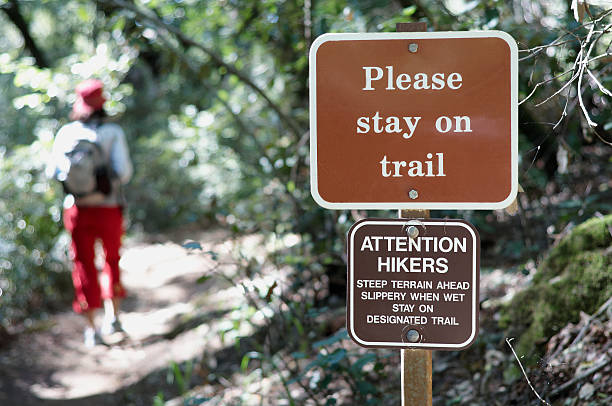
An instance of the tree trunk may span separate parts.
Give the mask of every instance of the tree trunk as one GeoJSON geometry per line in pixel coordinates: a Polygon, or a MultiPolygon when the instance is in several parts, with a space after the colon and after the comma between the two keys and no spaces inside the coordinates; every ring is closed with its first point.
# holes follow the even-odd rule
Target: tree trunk
{"type": "Polygon", "coordinates": [[[24,40],[24,46],[34,58],[38,67],[43,68],[48,68],[49,66],[45,56],[41,51],[36,44],[29,31],[29,27],[23,16],[21,14],[19,8],[19,4],[17,0],[11,0],[0,8],[3,10],[10,20],[20,32],[24,40]]]}

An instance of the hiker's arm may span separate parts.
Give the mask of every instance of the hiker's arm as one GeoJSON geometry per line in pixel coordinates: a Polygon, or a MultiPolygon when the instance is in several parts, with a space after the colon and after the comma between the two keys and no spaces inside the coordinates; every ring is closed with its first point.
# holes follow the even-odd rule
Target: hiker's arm
{"type": "Polygon", "coordinates": [[[123,184],[127,183],[131,178],[133,171],[132,164],[129,155],[129,151],[123,130],[118,126],[116,126],[116,135],[113,142],[110,157],[112,168],[119,179],[123,184]]]}

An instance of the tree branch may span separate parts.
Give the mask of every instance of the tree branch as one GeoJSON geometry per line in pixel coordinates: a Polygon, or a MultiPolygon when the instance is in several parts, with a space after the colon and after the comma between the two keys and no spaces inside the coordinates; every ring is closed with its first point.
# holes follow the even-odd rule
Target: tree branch
{"type": "Polygon", "coordinates": [[[555,397],[567,390],[577,383],[586,378],[587,378],[608,365],[612,362],[612,359],[608,358],[608,359],[603,361],[598,364],[580,374],[575,376],[574,378],[553,390],[549,396],[554,398],[555,397]]]}
{"type": "Polygon", "coordinates": [[[259,0],[255,0],[252,5],[249,15],[243,22],[241,26],[237,31],[236,38],[240,38],[251,26],[256,19],[260,17],[259,0]]]}
{"type": "Polygon", "coordinates": [[[232,64],[224,61],[223,58],[214,51],[203,44],[187,36],[178,28],[164,22],[152,13],[123,0],[98,0],[107,3],[111,3],[131,11],[143,20],[174,35],[183,44],[192,46],[199,49],[209,56],[212,62],[219,67],[223,67],[231,74],[235,76],[261,96],[266,102],[276,113],[283,122],[289,127],[296,137],[300,138],[304,131],[293,119],[282,111],[279,105],[272,101],[265,91],[256,84],[248,75],[241,71],[232,64]]]}
{"type": "Polygon", "coordinates": [[[511,343],[513,339],[513,338],[510,339],[506,338],[506,342],[507,344],[510,348],[514,356],[517,361],[522,372],[528,384],[532,391],[536,396],[539,400],[541,402],[548,406],[552,406],[547,401],[543,399],[533,386],[522,364],[511,343]]]}
{"type": "MultiPolygon", "coordinates": [[[[612,92],[605,88],[593,73],[588,66],[590,62],[606,55],[610,47],[610,43],[604,53],[595,57],[590,57],[597,44],[603,36],[609,33],[612,28],[612,24],[605,25],[600,29],[598,29],[598,24],[606,16],[612,13],[612,9],[603,13],[595,19],[591,17],[592,21],[584,24],[577,28],[588,28],[588,33],[582,37],[575,33],[577,29],[571,31],[567,31],[564,35],[559,37],[550,44],[521,51],[524,52],[529,52],[529,55],[518,60],[523,60],[538,55],[543,49],[568,43],[568,41],[560,42],[567,34],[575,38],[570,41],[579,41],[580,48],[574,62],[571,70],[568,70],[554,77],[541,82],[537,83],[528,96],[519,102],[519,106],[533,96],[538,88],[573,71],[571,78],[562,86],[550,96],[535,105],[536,108],[557,96],[577,80],[577,102],[590,128],[603,143],[610,144],[593,128],[597,127],[597,123],[592,120],[583,98],[583,81],[585,77],[590,78],[603,94],[608,96],[612,96],[612,92]]],[[[567,115],[570,95],[570,88],[566,93],[566,100],[562,115],[553,128],[554,129],[560,124],[567,115]]]]}
{"type": "Polygon", "coordinates": [[[48,68],[49,66],[45,56],[35,42],[30,33],[28,23],[26,22],[19,9],[19,4],[17,0],[10,0],[10,1],[1,6],[0,9],[7,15],[10,20],[20,32],[23,38],[25,47],[30,53],[35,60],[37,66],[41,68],[48,68]]]}
{"type": "MultiPolygon", "coordinates": [[[[251,130],[240,116],[234,112],[228,102],[219,96],[218,92],[204,81],[200,82],[209,93],[214,94],[216,99],[231,116],[240,129],[242,133],[248,135],[259,152],[261,156],[265,158],[271,165],[275,162],[268,154],[265,148],[258,139],[255,133],[251,130]]],[[[200,71],[192,65],[190,61],[166,38],[162,35],[159,36],[160,41],[173,53],[177,56],[189,71],[197,77],[200,75],[200,71]]],[[[301,216],[303,213],[301,204],[294,194],[285,188],[286,195],[288,196],[294,206],[295,211],[297,216],[301,216]]],[[[286,180],[280,179],[280,175],[276,177],[281,181],[281,183],[286,184],[286,180]]]]}
{"type": "MultiPolygon", "coordinates": [[[[271,164],[275,161],[268,156],[266,151],[259,141],[256,136],[249,128],[239,115],[234,112],[228,102],[219,96],[218,92],[210,85],[204,81],[200,81],[202,85],[210,94],[214,94],[216,99],[231,116],[238,126],[243,134],[247,134],[253,141],[253,142],[258,149],[260,154],[268,160],[271,164]]],[[[158,38],[176,57],[180,59],[185,66],[191,73],[197,77],[200,75],[200,70],[192,65],[190,61],[185,56],[185,55],[178,50],[171,44],[169,40],[162,35],[161,34],[158,38]]]]}

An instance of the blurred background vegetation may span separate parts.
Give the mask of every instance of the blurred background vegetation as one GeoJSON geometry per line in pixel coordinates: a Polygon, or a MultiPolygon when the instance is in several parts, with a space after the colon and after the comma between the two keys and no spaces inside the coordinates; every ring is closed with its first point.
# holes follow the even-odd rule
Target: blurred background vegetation
{"type": "MultiPolygon", "coordinates": [[[[69,239],[61,224],[61,188],[44,178],[44,168],[54,134],[68,119],[76,84],[89,76],[102,79],[111,97],[105,107],[126,132],[136,172],[127,190],[131,234],[162,233],[185,226],[195,230],[221,225],[236,234],[257,233],[282,241],[287,235],[297,235],[300,242],[273,253],[271,260],[291,267],[292,296],[274,298],[278,334],[301,335],[287,351],[295,358],[312,361],[303,371],[293,371],[287,387],[298,383],[302,375],[319,366],[325,374],[306,385],[320,404],[333,404],[326,385],[339,377],[349,382],[356,404],[380,404],[388,394],[373,384],[383,379],[384,355],[361,354],[349,364],[350,350],[319,351],[337,341],[348,342],[344,333],[326,327],[304,336],[294,332],[332,309],[344,306],[344,241],[347,228],[365,212],[332,211],[319,208],[309,196],[308,51],[313,39],[326,32],[394,32],[396,22],[425,21],[433,31],[503,30],[514,36],[521,50],[519,100],[530,96],[519,108],[520,133],[519,212],[515,217],[503,212],[434,212],[432,217],[462,217],[474,223],[482,235],[484,273],[497,267],[514,274],[533,275],[550,247],[560,241],[578,224],[594,217],[609,225],[612,202],[612,113],[605,87],[611,87],[610,18],[599,1],[577,20],[570,0],[383,1],[375,0],[136,0],[0,0],[0,311],[0,329],[5,334],[19,332],[30,321],[67,307],[72,294],[67,250],[69,239]],[[580,60],[589,49],[588,70],[580,71],[580,60]],[[360,368],[375,361],[375,370],[365,374],[360,368]],[[578,88],[578,74],[585,76],[578,88]]],[[[569,321],[577,322],[580,311],[592,314],[610,295],[610,243],[605,226],[595,245],[584,248],[603,259],[592,289],[605,292],[596,300],[577,303],[570,316],[540,330],[540,336],[528,338],[524,351],[534,351],[569,321]]],[[[242,364],[247,369],[251,358],[268,359],[271,372],[281,368],[274,359],[279,346],[246,354],[242,364]]],[[[525,315],[504,314],[506,327],[525,315]]],[[[258,298],[264,306],[271,301],[270,292],[261,292],[258,298]]],[[[565,270],[552,271],[548,260],[545,272],[553,279],[565,270]]],[[[368,212],[368,216],[396,216],[393,212],[368,212]]],[[[523,326],[514,333],[520,335],[529,326],[523,326]]]]}

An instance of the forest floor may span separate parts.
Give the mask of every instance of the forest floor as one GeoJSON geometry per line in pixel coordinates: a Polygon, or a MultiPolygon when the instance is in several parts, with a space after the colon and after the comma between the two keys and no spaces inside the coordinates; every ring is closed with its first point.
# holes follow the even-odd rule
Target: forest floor
{"type": "MultiPolygon", "coordinates": [[[[180,394],[189,391],[192,399],[210,399],[210,405],[285,405],[283,386],[278,376],[250,374],[255,368],[241,369],[244,354],[252,349],[247,339],[237,342],[237,336],[258,340],[257,314],[247,316],[249,323],[241,322],[249,302],[240,283],[231,282],[241,265],[240,258],[254,258],[263,263],[266,259],[266,242],[260,234],[233,237],[227,230],[215,229],[206,231],[183,231],[159,237],[133,237],[126,241],[121,262],[124,283],[129,293],[122,307],[121,319],[128,338],[111,346],[84,347],[82,334],[84,324],[81,317],[69,311],[51,315],[48,319],[36,322],[0,351],[0,406],[63,405],[69,406],[162,405],[164,400],[175,399],[167,404],[182,405],[180,394]]],[[[481,274],[481,307],[479,340],[469,349],[459,352],[434,352],[434,405],[520,405],[537,404],[537,398],[521,374],[496,320],[499,307],[530,279],[524,273],[487,267],[481,274]]],[[[600,322],[585,315],[580,324],[568,326],[551,341],[550,351],[557,359],[529,373],[535,387],[549,393],[603,359],[610,360],[610,317],[600,322]],[[561,351],[580,333],[594,350],[561,351]]],[[[609,361],[605,368],[586,376],[556,396],[554,405],[575,405],[606,404],[608,391],[612,386],[609,361]],[[607,384],[596,388],[591,385],[603,379],[607,384]],[[601,403],[590,403],[598,397],[601,403]]],[[[380,354],[387,355],[385,368],[391,372],[381,391],[394,393],[387,404],[396,404],[399,397],[399,360],[396,351],[378,350],[380,354]]],[[[283,283],[282,269],[270,268],[247,281],[264,289],[283,283]]],[[[352,405],[349,388],[339,388],[338,405],[352,405]]],[[[306,394],[298,390],[292,392],[300,405],[319,404],[309,401],[306,394]]],[[[347,340],[340,344],[352,351],[363,353],[368,352],[347,340]]],[[[342,326],[345,314],[334,310],[328,314],[342,326]]]]}
{"type": "Polygon", "coordinates": [[[224,323],[223,315],[235,307],[241,296],[234,286],[229,286],[220,278],[212,278],[197,284],[199,278],[213,271],[223,271],[223,261],[228,260],[237,243],[249,244],[249,236],[238,242],[229,238],[229,233],[220,229],[201,233],[196,237],[202,247],[196,251],[173,242],[150,242],[133,239],[127,241],[121,261],[124,283],[129,294],[122,304],[123,310],[120,317],[129,338],[115,345],[86,348],[83,343],[84,319],[70,311],[52,315],[48,320],[35,323],[28,331],[19,335],[0,355],[0,404],[5,406],[50,405],[113,405],[136,404],[150,405],[156,392],[177,393],[178,388],[168,384],[167,373],[172,362],[179,364],[200,356],[204,350],[224,347],[215,332],[215,323],[224,323]],[[214,251],[218,257],[214,260],[204,251],[214,251]]]}

